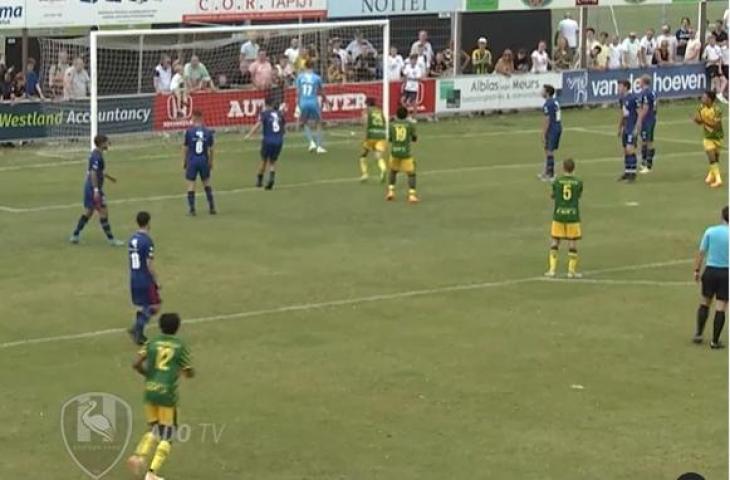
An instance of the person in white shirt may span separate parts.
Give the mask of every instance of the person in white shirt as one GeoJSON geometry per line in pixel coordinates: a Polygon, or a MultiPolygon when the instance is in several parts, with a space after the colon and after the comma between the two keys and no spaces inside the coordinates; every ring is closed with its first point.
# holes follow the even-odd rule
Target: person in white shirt
{"type": "Polygon", "coordinates": [[[607,48],[608,52],[607,57],[607,61],[606,65],[607,69],[620,69],[622,66],[622,50],[619,37],[614,35],[611,42],[607,48]]]}
{"type": "Polygon", "coordinates": [[[702,58],[705,62],[706,72],[711,81],[714,91],[718,94],[718,98],[725,103],[727,103],[723,96],[727,83],[722,67],[723,65],[723,48],[718,44],[715,35],[710,35],[707,39],[707,45],[703,53],[702,58]]]}
{"type": "Polygon", "coordinates": [[[688,31],[690,38],[687,42],[686,46],[685,53],[683,60],[686,64],[694,63],[698,63],[700,61],[701,53],[701,42],[699,37],[699,33],[695,33],[691,26],[688,31]]]}
{"type": "Polygon", "coordinates": [[[58,61],[50,67],[48,75],[48,84],[50,95],[55,97],[59,97],[63,96],[65,74],[69,67],[71,66],[68,61],[68,54],[65,50],[58,51],[58,61]]]}
{"type": "Polygon", "coordinates": [[[64,77],[64,99],[80,99],[88,96],[90,81],[89,75],[84,66],[84,62],[82,58],[76,57],[73,62],[73,65],[66,70],[64,77]]]}
{"type": "Polygon", "coordinates": [[[354,39],[349,43],[345,50],[346,50],[349,55],[349,59],[352,63],[356,62],[359,57],[364,54],[371,51],[375,51],[373,45],[366,39],[361,31],[356,31],[354,39]]]}
{"type": "Polygon", "coordinates": [[[595,37],[595,29],[591,27],[587,27],[586,32],[584,49],[586,58],[590,58],[591,55],[595,47],[600,45],[600,44],[595,37]]]}
{"type": "Polygon", "coordinates": [[[421,30],[418,35],[418,39],[412,44],[410,52],[411,55],[415,53],[421,55],[425,56],[425,63],[428,65],[432,65],[434,58],[434,51],[430,42],[428,39],[428,34],[426,30],[421,30]],[[419,51],[420,47],[423,50],[419,51]]]}
{"type": "Polygon", "coordinates": [[[570,13],[566,12],[563,19],[559,22],[557,27],[556,42],[557,44],[557,37],[561,35],[566,38],[569,48],[573,49],[573,50],[577,48],[579,42],[578,38],[579,26],[578,22],[573,19],[572,18],[570,13]]]}
{"type": "Polygon", "coordinates": [[[645,36],[641,39],[640,44],[640,49],[639,62],[641,67],[648,67],[652,65],[654,58],[654,54],[657,48],[657,44],[653,29],[648,29],[645,36]]]}
{"type": "Polygon", "coordinates": [[[403,57],[399,54],[396,47],[391,47],[389,52],[388,63],[388,76],[387,78],[391,81],[400,81],[402,77],[403,73],[404,66],[405,66],[403,57]]]}
{"type": "Polygon", "coordinates": [[[349,54],[342,46],[342,41],[338,38],[333,38],[331,42],[331,48],[332,54],[337,56],[340,60],[341,69],[343,73],[345,72],[349,63],[349,54]]]}
{"type": "Polygon", "coordinates": [[[284,54],[288,59],[289,64],[294,65],[299,55],[299,39],[295,37],[290,40],[290,46],[285,50],[284,54]]]}
{"type": "Polygon", "coordinates": [[[669,62],[674,63],[676,59],[677,46],[678,42],[676,35],[671,32],[671,27],[665,24],[661,28],[661,34],[657,36],[656,41],[656,45],[661,46],[665,40],[666,41],[670,55],[669,62]]]}
{"type": "Polygon", "coordinates": [[[420,81],[426,76],[426,72],[419,60],[418,54],[410,54],[409,60],[404,67],[403,72],[404,78],[403,95],[402,104],[408,108],[412,115],[417,107],[417,100],[420,87],[420,81]]]}
{"type": "Polygon", "coordinates": [[[177,60],[172,65],[173,75],[170,84],[170,91],[175,99],[175,105],[176,107],[174,111],[175,115],[180,118],[185,118],[187,111],[187,100],[185,88],[184,69],[183,65],[177,60]]]}
{"type": "Polygon", "coordinates": [[[167,94],[171,92],[171,84],[173,73],[170,56],[166,54],[163,54],[158,65],[155,68],[153,82],[156,93],[167,94]]]}
{"type": "Polygon", "coordinates": [[[622,68],[638,68],[641,64],[639,59],[640,55],[640,43],[635,32],[630,32],[628,37],[621,43],[622,59],[622,68]]]}
{"type": "Polygon", "coordinates": [[[247,71],[250,64],[256,60],[260,46],[259,46],[257,37],[251,37],[249,40],[242,44],[240,51],[239,60],[239,67],[242,73],[243,72],[247,71]]]}
{"type": "Polygon", "coordinates": [[[537,49],[532,52],[531,57],[532,65],[531,69],[531,73],[547,73],[550,62],[550,59],[546,49],[546,42],[541,40],[538,44],[537,49]]]}

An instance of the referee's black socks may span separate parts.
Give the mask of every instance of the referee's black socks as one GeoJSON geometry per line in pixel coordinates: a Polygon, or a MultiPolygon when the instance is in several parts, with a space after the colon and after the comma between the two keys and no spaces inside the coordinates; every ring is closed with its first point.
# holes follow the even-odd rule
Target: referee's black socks
{"type": "Polygon", "coordinates": [[[705,326],[707,320],[709,315],[709,306],[705,305],[700,305],[697,312],[697,323],[696,336],[700,337],[703,333],[705,326]]]}
{"type": "Polygon", "coordinates": [[[725,322],[725,311],[716,311],[715,314],[713,330],[713,343],[717,344],[720,342],[720,338],[725,322]]]}

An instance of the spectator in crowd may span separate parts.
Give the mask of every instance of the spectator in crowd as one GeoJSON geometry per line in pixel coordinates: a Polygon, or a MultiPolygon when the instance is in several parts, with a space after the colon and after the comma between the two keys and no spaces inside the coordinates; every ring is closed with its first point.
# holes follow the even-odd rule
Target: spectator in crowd
{"type": "Polygon", "coordinates": [[[595,37],[595,29],[592,27],[587,27],[585,30],[585,43],[584,47],[586,58],[589,58],[595,46],[599,44],[599,43],[595,37]]]}
{"type": "Polygon", "coordinates": [[[530,59],[528,56],[527,50],[521,47],[517,52],[516,57],[514,61],[515,73],[526,73],[530,72],[531,67],[530,63],[530,59]]]}
{"type": "Polygon", "coordinates": [[[64,78],[64,99],[80,99],[88,96],[89,91],[90,79],[89,75],[85,67],[83,59],[80,57],[76,57],[73,61],[73,65],[67,69],[64,78]]]}
{"type": "Polygon", "coordinates": [[[605,70],[606,66],[602,63],[601,59],[602,47],[598,44],[596,44],[591,51],[589,56],[587,60],[587,69],[595,71],[600,71],[605,70]]]}
{"type": "Polygon", "coordinates": [[[3,101],[7,101],[11,100],[13,92],[14,67],[7,67],[4,63],[0,67],[0,97],[3,101]]]}
{"type": "Polygon", "coordinates": [[[57,62],[49,68],[48,79],[49,94],[54,97],[60,97],[63,95],[65,74],[69,67],[71,66],[68,61],[68,53],[64,50],[59,50],[58,55],[57,62]]]}
{"type": "Polygon", "coordinates": [[[337,55],[340,60],[339,64],[340,64],[343,75],[346,67],[349,62],[349,55],[347,51],[342,47],[342,41],[338,38],[333,38],[331,42],[331,54],[337,55]]]}
{"type": "Polygon", "coordinates": [[[688,42],[693,38],[693,33],[691,33],[691,22],[689,17],[682,17],[680,26],[678,30],[676,31],[675,36],[677,42],[676,45],[676,56],[678,60],[684,58],[688,42]]]}
{"type": "Polygon", "coordinates": [[[657,47],[656,40],[654,36],[654,30],[650,28],[646,31],[646,35],[642,38],[640,42],[640,46],[639,65],[642,67],[648,67],[653,64],[654,56],[657,47]]]}
{"type": "Polygon", "coordinates": [[[39,77],[35,70],[36,66],[36,62],[34,58],[28,58],[25,76],[25,93],[28,98],[45,100],[45,97],[40,82],[39,77]]]}
{"type": "Polygon", "coordinates": [[[172,65],[173,75],[170,84],[170,93],[175,97],[176,111],[180,117],[181,115],[184,119],[185,115],[187,101],[185,88],[186,84],[184,76],[184,67],[180,61],[176,60],[172,65]]]}
{"type": "MultiPolygon", "coordinates": [[[[676,58],[677,43],[677,39],[675,35],[671,32],[671,27],[666,24],[661,26],[661,33],[657,36],[656,41],[657,46],[659,49],[666,40],[667,44],[667,50],[669,53],[669,62],[674,63],[676,58]]],[[[657,57],[657,64],[659,64],[657,57]]]]}
{"type": "Polygon", "coordinates": [[[226,74],[222,73],[219,73],[216,79],[216,88],[220,90],[227,90],[231,89],[231,86],[229,82],[228,83],[228,78],[226,74]]]}
{"type": "Polygon", "coordinates": [[[280,84],[284,87],[288,87],[294,84],[295,77],[294,70],[292,65],[289,60],[289,56],[285,54],[279,57],[279,61],[275,69],[275,77],[280,84]]]}
{"type": "Polygon", "coordinates": [[[256,60],[260,47],[259,43],[259,39],[254,35],[249,38],[245,43],[243,43],[240,49],[239,62],[240,69],[242,72],[247,71],[250,64],[256,60]]]}
{"type": "Polygon", "coordinates": [[[435,57],[433,66],[431,70],[431,75],[429,76],[436,78],[450,76],[453,72],[453,66],[450,66],[446,61],[444,56],[442,52],[438,52],[435,57]]]}
{"type": "Polygon", "coordinates": [[[655,64],[659,66],[666,66],[674,64],[673,55],[668,40],[664,38],[661,42],[658,48],[655,53],[655,64]]]}
{"type": "MultiPolygon", "coordinates": [[[[308,59],[312,62],[315,67],[319,64],[320,58],[316,45],[314,43],[310,43],[307,48],[307,53],[308,59]]],[[[373,47],[372,49],[370,50],[375,51],[373,47]]]]}
{"type": "Polygon", "coordinates": [[[606,69],[618,69],[622,68],[622,59],[623,55],[622,48],[619,37],[617,36],[613,36],[611,42],[607,48],[608,52],[606,62],[606,69]]]}
{"type": "Polygon", "coordinates": [[[488,43],[486,37],[479,37],[477,47],[472,53],[471,58],[471,63],[474,74],[481,75],[489,73],[492,71],[493,63],[493,59],[491,51],[487,47],[488,43]]]}
{"type": "Polygon", "coordinates": [[[212,88],[212,79],[206,67],[199,59],[198,55],[192,55],[189,63],[185,64],[183,71],[183,75],[185,82],[185,88],[187,92],[193,92],[210,88],[212,88]]]}
{"type": "Polygon", "coordinates": [[[255,89],[260,90],[268,90],[271,88],[273,79],[273,68],[267,56],[267,51],[261,47],[258,51],[256,60],[249,64],[249,73],[251,77],[251,81],[255,89]]]}
{"type": "Polygon", "coordinates": [[[550,59],[549,55],[547,51],[547,46],[545,41],[540,41],[536,49],[532,52],[531,57],[531,61],[532,65],[531,70],[532,73],[547,73],[549,68],[550,63],[550,59]]]}
{"type": "Polygon", "coordinates": [[[557,70],[567,70],[571,68],[574,62],[573,52],[568,45],[567,39],[560,34],[557,39],[556,46],[553,55],[553,67],[557,70]]]}
{"type": "Polygon", "coordinates": [[[287,58],[290,65],[296,64],[297,58],[299,55],[299,40],[297,37],[293,37],[290,41],[290,46],[285,50],[284,54],[287,58]]]}
{"type": "Polygon", "coordinates": [[[170,85],[173,73],[172,68],[172,64],[170,56],[166,54],[163,54],[158,65],[155,68],[153,82],[156,93],[161,94],[168,94],[171,92],[170,85]]]}
{"type": "Polygon", "coordinates": [[[418,61],[422,66],[422,67],[427,74],[430,70],[433,64],[429,60],[425,52],[425,48],[421,45],[416,45],[416,52],[414,52],[418,57],[418,61]]]}
{"type": "Polygon", "coordinates": [[[26,98],[26,85],[25,76],[23,72],[18,72],[12,77],[11,86],[11,98],[13,101],[26,98]]]}
{"type": "Polygon", "coordinates": [[[608,67],[608,61],[610,41],[610,37],[608,33],[609,32],[601,31],[598,38],[598,43],[601,47],[601,52],[599,53],[598,60],[601,65],[603,65],[604,69],[608,67]]]}
{"type": "Polygon", "coordinates": [[[342,64],[341,58],[337,55],[332,55],[331,54],[327,71],[327,83],[344,83],[345,81],[344,68],[342,64]]]}
{"type": "Polygon", "coordinates": [[[425,64],[429,66],[433,63],[435,57],[433,48],[428,38],[428,34],[426,30],[421,30],[418,34],[418,39],[412,44],[410,52],[411,54],[416,53],[425,56],[425,64]]]}
{"type": "Polygon", "coordinates": [[[557,39],[561,36],[567,39],[568,47],[572,50],[571,54],[575,55],[575,50],[579,44],[578,33],[580,28],[578,23],[572,17],[570,12],[566,12],[563,19],[558,24],[555,42],[557,45],[557,39]]]}
{"type": "Polygon", "coordinates": [[[445,61],[449,65],[449,69],[453,71],[454,63],[458,61],[459,63],[459,72],[466,72],[470,62],[470,56],[467,52],[462,49],[458,53],[458,60],[457,57],[457,52],[454,51],[454,42],[455,41],[451,40],[448,47],[441,52],[444,56],[445,61]]]}
{"type": "Polygon", "coordinates": [[[375,50],[368,50],[358,57],[354,65],[354,70],[355,80],[359,82],[370,81],[374,80],[377,76],[377,58],[375,50]]]}
{"type": "Polygon", "coordinates": [[[388,59],[388,65],[387,78],[391,81],[400,81],[402,77],[403,69],[405,65],[403,57],[398,53],[397,47],[392,46],[390,49],[388,59]]]}
{"type": "Polygon", "coordinates": [[[419,60],[418,54],[410,54],[409,59],[404,67],[403,74],[404,79],[403,88],[403,95],[401,99],[402,105],[408,109],[409,114],[413,115],[417,109],[418,94],[421,80],[426,77],[427,73],[423,68],[422,64],[419,60]]]}
{"type": "Polygon", "coordinates": [[[724,22],[721,20],[717,20],[711,33],[711,34],[715,39],[717,44],[721,46],[728,43],[728,36],[727,32],[724,27],[724,22]]]}
{"type": "Polygon", "coordinates": [[[303,46],[299,50],[297,58],[294,64],[293,64],[295,72],[300,72],[306,69],[306,64],[310,58],[309,49],[303,46]]]}
{"type": "Polygon", "coordinates": [[[356,62],[359,57],[366,52],[371,51],[375,52],[375,49],[371,43],[365,38],[362,32],[358,30],[355,33],[354,39],[349,43],[346,49],[349,55],[349,61],[356,62]]]}
{"type": "Polygon", "coordinates": [[[494,72],[503,75],[507,76],[511,76],[514,72],[513,52],[510,49],[506,49],[496,63],[495,66],[494,72]]]}
{"type": "Polygon", "coordinates": [[[687,44],[683,61],[688,64],[701,62],[702,44],[700,40],[699,32],[696,32],[690,27],[691,37],[687,44]]]}
{"type": "Polygon", "coordinates": [[[710,35],[707,39],[708,43],[703,52],[702,58],[705,63],[706,72],[711,84],[712,88],[718,95],[722,102],[726,102],[725,98],[721,98],[727,85],[727,79],[724,77],[722,67],[722,59],[723,55],[722,48],[719,44],[715,35],[710,35]]]}
{"type": "Polygon", "coordinates": [[[640,50],[640,43],[635,32],[630,32],[628,37],[621,43],[622,61],[622,68],[638,68],[641,64],[639,58],[641,53],[640,50]]]}

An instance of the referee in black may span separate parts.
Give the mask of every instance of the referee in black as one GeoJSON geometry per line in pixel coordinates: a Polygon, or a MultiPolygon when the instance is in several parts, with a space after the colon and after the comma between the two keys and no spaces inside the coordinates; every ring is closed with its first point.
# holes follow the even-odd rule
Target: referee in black
{"type": "Polygon", "coordinates": [[[697,323],[695,335],[693,339],[694,343],[700,344],[703,340],[703,333],[713,299],[715,300],[715,312],[712,341],[709,348],[716,349],[725,348],[720,339],[725,322],[725,313],[728,300],[728,254],[730,231],[728,224],[728,206],[722,209],[722,223],[709,227],[704,232],[694,264],[694,275],[695,281],[701,281],[701,302],[697,312],[697,323]],[[701,270],[704,264],[704,271],[701,270]]]}

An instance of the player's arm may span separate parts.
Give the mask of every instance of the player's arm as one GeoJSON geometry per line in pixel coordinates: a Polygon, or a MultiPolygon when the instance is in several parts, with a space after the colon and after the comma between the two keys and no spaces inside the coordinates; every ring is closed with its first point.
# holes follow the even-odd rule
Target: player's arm
{"type": "Polygon", "coordinates": [[[183,157],[183,170],[187,169],[188,157],[188,140],[186,136],[185,142],[182,149],[183,157]]]}
{"type": "Polygon", "coordinates": [[[550,124],[550,119],[549,114],[547,110],[545,110],[544,115],[542,129],[542,136],[543,144],[544,142],[545,144],[550,124]]]}
{"type": "Polygon", "coordinates": [[[143,376],[147,374],[145,366],[146,356],[146,350],[144,349],[137,354],[133,363],[132,368],[143,376]]]}
{"type": "Polygon", "coordinates": [[[621,137],[623,132],[624,122],[623,106],[622,105],[619,111],[618,132],[618,137],[621,137]]]}
{"type": "Polygon", "coordinates": [[[416,130],[414,126],[412,126],[411,129],[411,141],[415,143],[418,141],[418,136],[416,130]]]}
{"type": "Polygon", "coordinates": [[[649,107],[648,102],[646,97],[642,96],[641,103],[638,113],[637,130],[640,131],[645,118],[648,113],[649,107]]]}
{"type": "Polygon", "coordinates": [[[181,371],[183,376],[187,378],[193,378],[195,375],[195,371],[193,367],[191,366],[185,366],[181,371]]]}
{"type": "Polygon", "coordinates": [[[150,250],[150,253],[146,261],[147,267],[153,282],[157,287],[159,290],[161,287],[157,279],[158,279],[154,264],[154,260],[152,256],[152,250],[150,250]]]}
{"type": "Polygon", "coordinates": [[[700,246],[695,256],[694,263],[694,280],[698,282],[700,278],[700,274],[705,258],[705,254],[708,249],[709,245],[709,238],[706,231],[700,243],[700,246]]]}
{"type": "Polygon", "coordinates": [[[212,170],[214,165],[214,157],[215,149],[213,145],[211,145],[208,150],[208,166],[210,170],[212,170]]]}
{"type": "Polygon", "coordinates": [[[254,124],[254,125],[246,135],[245,134],[244,141],[250,140],[249,139],[261,128],[262,124],[261,119],[254,124]]]}

